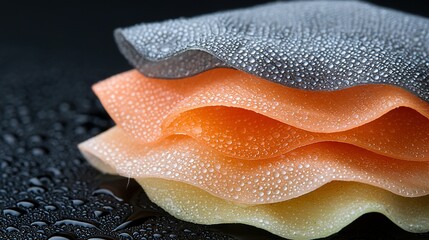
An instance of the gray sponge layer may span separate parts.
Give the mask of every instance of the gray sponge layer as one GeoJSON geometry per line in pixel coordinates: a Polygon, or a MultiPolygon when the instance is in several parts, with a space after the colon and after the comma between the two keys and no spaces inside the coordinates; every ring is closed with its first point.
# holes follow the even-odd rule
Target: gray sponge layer
{"type": "Polygon", "coordinates": [[[161,78],[183,78],[217,67],[232,67],[289,87],[311,90],[335,90],[363,84],[391,84],[408,90],[429,103],[429,19],[415,16],[356,1],[299,1],[297,2],[278,2],[245,9],[217,13],[186,19],[170,20],[158,23],[141,24],[115,30],[115,37],[120,50],[133,66],[147,76],[161,78]]]}

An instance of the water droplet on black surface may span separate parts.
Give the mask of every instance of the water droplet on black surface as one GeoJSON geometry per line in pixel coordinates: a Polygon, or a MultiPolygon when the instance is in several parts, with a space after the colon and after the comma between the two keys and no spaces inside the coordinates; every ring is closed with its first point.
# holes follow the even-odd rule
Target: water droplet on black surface
{"type": "Polygon", "coordinates": [[[19,147],[16,149],[16,153],[21,154],[26,153],[26,151],[23,147],[19,147]]]}
{"type": "Polygon", "coordinates": [[[1,161],[3,162],[0,162],[0,169],[4,169],[8,167],[9,167],[9,163],[5,161],[1,161]]]}
{"type": "Polygon", "coordinates": [[[105,189],[101,188],[100,189],[96,189],[98,190],[93,191],[93,195],[103,194],[111,196],[117,200],[122,202],[124,200],[122,199],[117,196],[111,191],[109,189],[105,189]]]}
{"type": "Polygon", "coordinates": [[[33,222],[29,225],[33,226],[37,226],[40,227],[48,225],[47,224],[47,223],[43,221],[37,221],[33,222]]]}
{"type": "Polygon", "coordinates": [[[57,210],[57,207],[53,205],[48,205],[44,206],[44,209],[49,211],[53,211],[57,210]]]}
{"type": "Polygon", "coordinates": [[[15,227],[10,226],[6,228],[6,231],[10,233],[11,232],[17,232],[20,230],[15,227]]]}
{"type": "Polygon", "coordinates": [[[47,170],[48,172],[53,174],[55,177],[56,175],[56,177],[61,175],[62,174],[60,169],[53,167],[49,167],[47,170]]]}
{"type": "Polygon", "coordinates": [[[43,141],[47,139],[41,135],[36,134],[29,137],[29,142],[32,144],[39,144],[43,142],[43,141]]]}
{"type": "Polygon", "coordinates": [[[21,208],[32,208],[38,205],[35,201],[26,199],[27,200],[22,200],[17,203],[17,206],[21,208]]]}
{"type": "Polygon", "coordinates": [[[43,185],[39,178],[33,177],[34,178],[30,178],[29,181],[30,185],[35,186],[43,186],[43,185]]]}
{"type": "Polygon", "coordinates": [[[59,111],[64,113],[67,112],[71,111],[72,110],[72,106],[71,103],[66,102],[62,102],[59,106],[59,111]]]}
{"type": "Polygon", "coordinates": [[[107,237],[92,237],[90,238],[86,239],[88,240],[115,240],[115,239],[107,237]]]}
{"type": "Polygon", "coordinates": [[[70,238],[62,236],[53,236],[48,239],[49,240],[72,240],[75,238],[70,238]]]}
{"type": "Polygon", "coordinates": [[[49,150],[47,148],[43,147],[34,147],[36,148],[32,148],[31,151],[32,155],[35,156],[41,156],[45,155],[49,153],[49,150]]]}
{"type": "Polygon", "coordinates": [[[82,227],[91,228],[99,228],[95,225],[97,225],[97,223],[93,222],[79,220],[73,219],[65,219],[54,222],[54,225],[69,225],[82,227]]]}
{"type": "Polygon", "coordinates": [[[131,240],[134,238],[132,236],[127,233],[120,233],[119,236],[127,240],[131,240]]]}
{"type": "Polygon", "coordinates": [[[8,133],[4,133],[2,136],[3,140],[8,144],[10,145],[14,145],[17,141],[17,139],[15,135],[8,133]]]}
{"type": "Polygon", "coordinates": [[[27,191],[32,193],[39,194],[44,193],[47,189],[43,187],[33,186],[35,187],[31,187],[27,189],[27,191]]]}
{"type": "Polygon", "coordinates": [[[13,207],[11,208],[7,208],[2,210],[2,212],[4,215],[8,215],[15,216],[15,217],[20,216],[25,213],[25,211],[20,209],[20,208],[13,207]]]}
{"type": "Polygon", "coordinates": [[[77,239],[73,234],[65,233],[59,233],[55,234],[48,238],[48,240],[77,240],[77,239]]]}
{"type": "Polygon", "coordinates": [[[110,211],[114,210],[113,209],[113,207],[105,205],[106,206],[101,207],[105,210],[110,211]]]}
{"type": "Polygon", "coordinates": [[[161,238],[162,236],[162,235],[158,233],[154,233],[153,236],[155,238],[161,238]]]}
{"type": "Polygon", "coordinates": [[[72,202],[72,204],[76,206],[80,206],[84,204],[84,201],[79,199],[73,199],[72,202]]]}
{"type": "Polygon", "coordinates": [[[94,214],[96,217],[100,217],[105,216],[109,214],[109,212],[97,210],[96,211],[95,209],[94,214]]]}

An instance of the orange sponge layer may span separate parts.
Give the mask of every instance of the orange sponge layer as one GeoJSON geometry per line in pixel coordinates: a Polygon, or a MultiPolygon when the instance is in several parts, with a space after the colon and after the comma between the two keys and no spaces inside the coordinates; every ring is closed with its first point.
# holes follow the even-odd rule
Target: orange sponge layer
{"type": "Polygon", "coordinates": [[[137,178],[159,178],[184,182],[198,187],[218,197],[232,201],[249,204],[263,204],[284,201],[308,193],[333,180],[361,182],[382,188],[402,196],[413,197],[427,195],[429,191],[429,162],[403,161],[382,156],[354,146],[346,144],[328,142],[315,144],[300,148],[283,155],[269,159],[249,161],[226,157],[186,136],[174,136],[163,140],[154,146],[140,144],[128,135],[118,126],[79,145],[80,150],[91,163],[102,171],[119,174],[126,177],[137,178]]]}
{"type": "Polygon", "coordinates": [[[215,69],[190,78],[179,80],[164,80],[148,78],[134,70],[120,74],[95,85],[94,90],[108,112],[119,126],[141,143],[154,143],[173,134],[186,134],[228,156],[243,159],[253,160],[275,157],[297,148],[320,142],[332,141],[346,143],[361,147],[382,155],[403,160],[418,161],[429,161],[429,105],[403,89],[388,85],[368,85],[330,92],[311,92],[284,87],[236,70],[228,69],[215,69]]]}

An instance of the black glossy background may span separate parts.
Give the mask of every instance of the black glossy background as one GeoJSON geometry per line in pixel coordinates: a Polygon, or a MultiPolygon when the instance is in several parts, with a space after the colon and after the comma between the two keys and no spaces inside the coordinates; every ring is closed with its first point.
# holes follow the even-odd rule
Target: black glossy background
{"type": "MultiPolygon", "coordinates": [[[[259,1],[187,1],[183,2],[147,1],[87,2],[83,1],[63,3],[58,1],[0,3],[0,239],[216,239],[262,239],[275,237],[264,232],[241,226],[201,226],[183,222],[170,217],[146,199],[143,193],[132,180],[129,184],[127,179],[104,176],[89,166],[82,158],[76,148],[76,144],[106,129],[113,124],[100,105],[91,91],[90,86],[97,81],[131,68],[115,48],[112,35],[113,29],[146,21],[156,21],[184,16],[190,16],[225,9],[254,5],[259,1]]],[[[403,231],[378,214],[368,214],[329,239],[429,239],[429,234],[410,234],[403,231]]],[[[429,9],[423,1],[375,1],[379,4],[393,7],[429,17],[429,9]]]]}

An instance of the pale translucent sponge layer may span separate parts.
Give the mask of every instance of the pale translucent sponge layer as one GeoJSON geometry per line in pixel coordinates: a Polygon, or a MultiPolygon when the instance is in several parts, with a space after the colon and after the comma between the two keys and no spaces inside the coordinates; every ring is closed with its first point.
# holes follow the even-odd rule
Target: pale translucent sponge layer
{"type": "Polygon", "coordinates": [[[200,189],[184,183],[159,179],[138,178],[137,180],[143,187],[150,199],[175,217],[196,223],[205,224],[234,223],[242,223],[262,228],[282,237],[296,239],[310,239],[328,236],[338,231],[363,214],[370,212],[378,212],[383,214],[403,229],[412,232],[429,232],[429,196],[413,198],[402,197],[376,187],[352,182],[333,182],[298,198],[278,203],[248,206],[233,203],[211,195],[200,189]]]}

